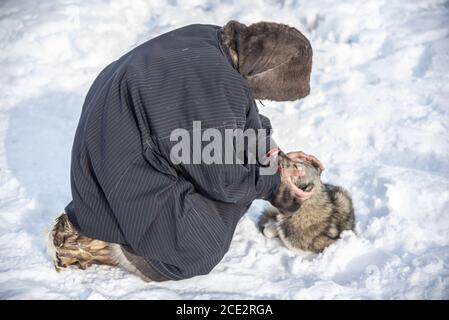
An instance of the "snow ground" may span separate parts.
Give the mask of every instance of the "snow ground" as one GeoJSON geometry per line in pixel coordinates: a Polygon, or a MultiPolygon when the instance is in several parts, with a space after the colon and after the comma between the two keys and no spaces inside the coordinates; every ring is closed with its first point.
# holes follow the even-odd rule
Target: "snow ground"
{"type": "Polygon", "coordinates": [[[346,1],[266,0],[244,1],[170,0],[144,1],[94,0],[89,2],[73,0],[33,1],[2,1],[0,5],[0,83],[3,89],[0,95],[0,298],[7,299],[216,299],[278,298],[287,299],[393,299],[406,298],[449,299],[449,1],[346,1]],[[327,167],[322,180],[345,186],[352,193],[356,210],[357,225],[355,233],[348,232],[335,244],[314,258],[302,258],[288,251],[276,241],[266,239],[257,232],[254,222],[266,203],[257,200],[238,226],[230,251],[210,275],[172,283],[143,283],[136,277],[108,267],[95,267],[85,271],[72,270],[56,274],[46,251],[44,231],[70,199],[69,166],[71,144],[85,93],[100,70],[131,48],[159,34],[190,23],[209,23],[221,25],[232,18],[248,23],[266,19],[294,25],[308,36],[314,48],[314,63],[311,95],[296,103],[263,103],[262,112],[271,118],[277,140],[284,150],[301,149],[317,156],[327,167]]]}

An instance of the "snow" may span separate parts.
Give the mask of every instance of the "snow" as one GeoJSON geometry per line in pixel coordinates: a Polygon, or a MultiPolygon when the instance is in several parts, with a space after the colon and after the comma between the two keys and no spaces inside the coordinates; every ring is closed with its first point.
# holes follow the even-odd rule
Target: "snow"
{"type": "Polygon", "coordinates": [[[3,89],[0,95],[0,298],[7,299],[277,299],[449,299],[449,3],[441,0],[419,1],[260,0],[252,1],[171,0],[145,1],[83,1],[71,0],[31,1],[2,1],[0,5],[0,83],[3,89]],[[303,101],[283,103],[265,102],[260,111],[271,118],[277,142],[286,150],[301,150],[316,155],[327,167],[322,180],[346,187],[353,195],[357,222],[355,232],[345,232],[340,240],[317,256],[305,257],[290,252],[277,241],[264,238],[256,229],[255,222],[267,203],[257,200],[239,224],[230,250],[211,274],[179,282],[147,283],[118,269],[98,265],[86,271],[72,270],[56,273],[46,252],[45,231],[70,199],[69,170],[71,145],[84,97],[90,85],[101,69],[127,51],[146,40],[175,28],[192,23],[225,24],[231,18],[247,23],[265,20],[283,22],[295,26],[306,34],[315,49],[311,94],[303,101]]]}

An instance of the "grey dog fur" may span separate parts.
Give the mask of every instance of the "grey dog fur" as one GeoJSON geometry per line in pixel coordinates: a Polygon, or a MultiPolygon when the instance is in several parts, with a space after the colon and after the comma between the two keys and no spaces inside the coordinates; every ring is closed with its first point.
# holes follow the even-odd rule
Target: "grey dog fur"
{"type": "Polygon", "coordinates": [[[284,169],[296,169],[300,167],[307,173],[302,177],[293,177],[292,181],[296,186],[305,191],[313,191],[312,196],[300,205],[296,201],[285,186],[281,185],[276,195],[272,200],[272,204],[276,209],[267,210],[259,221],[259,229],[268,237],[279,237],[286,247],[295,250],[307,251],[318,253],[322,251],[328,246],[336,241],[344,230],[354,230],[354,211],[351,197],[348,192],[341,187],[323,183],[319,180],[321,172],[310,163],[303,161],[293,161],[284,155],[280,154],[280,166],[284,169]]]}

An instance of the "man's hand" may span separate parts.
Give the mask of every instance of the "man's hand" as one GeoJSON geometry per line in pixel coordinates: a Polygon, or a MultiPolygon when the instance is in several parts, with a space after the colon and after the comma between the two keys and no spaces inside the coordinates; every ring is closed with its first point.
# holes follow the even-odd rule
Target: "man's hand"
{"type": "Polygon", "coordinates": [[[287,155],[290,159],[295,160],[303,160],[309,162],[317,168],[321,170],[322,171],[326,170],[325,169],[323,165],[315,156],[306,154],[304,152],[300,151],[294,151],[296,152],[291,152],[287,153],[287,155]]]}

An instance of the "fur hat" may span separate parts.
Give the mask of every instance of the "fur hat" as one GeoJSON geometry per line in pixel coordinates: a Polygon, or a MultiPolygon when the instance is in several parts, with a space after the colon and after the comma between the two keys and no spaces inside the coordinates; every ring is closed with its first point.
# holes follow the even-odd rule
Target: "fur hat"
{"type": "Polygon", "coordinates": [[[298,30],[283,24],[266,22],[260,22],[247,26],[236,21],[229,21],[223,28],[223,43],[229,50],[233,61],[236,68],[247,80],[251,88],[254,99],[265,99],[277,101],[293,101],[307,96],[310,91],[310,78],[312,63],[312,47],[307,38],[298,30]]]}

